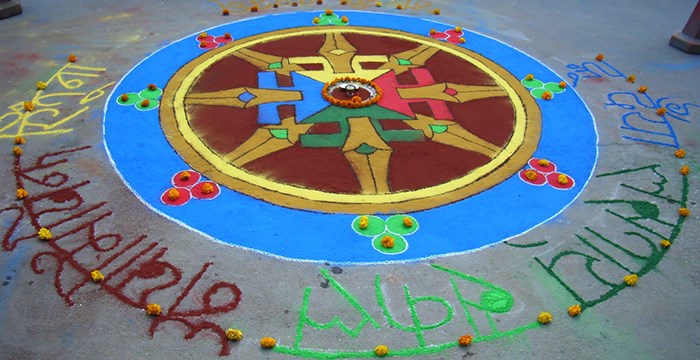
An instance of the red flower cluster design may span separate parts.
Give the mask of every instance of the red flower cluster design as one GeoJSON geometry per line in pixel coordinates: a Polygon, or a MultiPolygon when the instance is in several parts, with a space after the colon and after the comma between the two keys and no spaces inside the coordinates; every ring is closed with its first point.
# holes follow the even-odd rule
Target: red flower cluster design
{"type": "Polygon", "coordinates": [[[213,49],[225,44],[229,43],[234,40],[229,33],[227,33],[221,36],[208,35],[204,33],[197,36],[196,40],[199,44],[199,48],[204,50],[208,50],[213,49]]]}
{"type": "Polygon", "coordinates": [[[186,204],[192,198],[200,200],[211,200],[217,197],[221,191],[220,187],[215,182],[209,181],[200,181],[202,178],[201,174],[192,170],[185,170],[177,173],[172,177],[171,182],[173,186],[165,191],[161,196],[161,200],[164,204],[172,206],[180,206],[186,204]]]}
{"type": "Polygon", "coordinates": [[[521,170],[519,174],[520,179],[529,184],[537,186],[541,186],[547,183],[552,187],[559,190],[568,190],[574,187],[574,179],[565,173],[557,172],[557,168],[555,163],[544,159],[533,158],[529,160],[528,164],[530,168],[521,170]],[[566,180],[564,181],[560,181],[560,177],[566,180]]]}
{"type": "Polygon", "coordinates": [[[460,44],[460,38],[464,37],[464,32],[462,31],[457,32],[454,28],[443,32],[435,32],[429,35],[433,38],[450,42],[454,44],[460,44]]]}

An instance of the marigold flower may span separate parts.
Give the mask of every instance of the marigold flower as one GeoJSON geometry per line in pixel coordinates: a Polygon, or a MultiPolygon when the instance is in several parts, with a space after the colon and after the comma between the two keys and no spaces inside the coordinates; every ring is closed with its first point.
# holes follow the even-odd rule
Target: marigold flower
{"type": "Polygon", "coordinates": [[[678,214],[683,217],[685,217],[689,216],[691,212],[690,211],[688,208],[681,208],[678,210],[678,214]]]}
{"type": "Polygon", "coordinates": [[[375,6],[378,7],[382,7],[382,2],[376,2],[375,6]]]}
{"type": "Polygon", "coordinates": [[[322,5],[323,4],[323,0],[317,0],[316,3],[318,5],[322,5]]]}
{"type": "Polygon", "coordinates": [[[341,0],[340,5],[347,5],[347,0],[341,0]]]}
{"type": "Polygon", "coordinates": [[[30,112],[35,110],[36,108],[32,101],[26,101],[28,102],[24,102],[23,105],[24,110],[30,112]]]}
{"type": "Polygon", "coordinates": [[[16,136],[14,140],[14,144],[20,145],[25,143],[26,141],[24,137],[20,136],[16,136]]]}
{"type": "Polygon", "coordinates": [[[671,242],[669,240],[665,239],[660,241],[660,246],[663,248],[669,248],[671,246],[671,242]]]}
{"type": "Polygon", "coordinates": [[[573,317],[578,316],[581,312],[582,310],[580,305],[576,304],[577,305],[573,305],[568,308],[568,312],[569,316],[573,317]]]}
{"type": "Polygon", "coordinates": [[[394,238],[388,235],[386,235],[381,239],[381,243],[382,247],[387,248],[393,248],[394,246],[394,238]]]}
{"type": "Polygon", "coordinates": [[[77,56],[73,54],[70,54],[68,57],[68,61],[72,63],[76,62],[77,60],[77,56]]]}
{"type": "Polygon", "coordinates": [[[685,165],[683,166],[682,166],[679,172],[682,175],[688,175],[690,173],[690,169],[689,166],[685,165]]]}
{"type": "Polygon", "coordinates": [[[154,84],[149,84],[147,88],[149,88],[147,89],[153,91],[157,89],[157,86],[154,84]]]}
{"type": "Polygon", "coordinates": [[[379,356],[380,357],[386,356],[389,352],[389,348],[385,345],[379,345],[375,347],[374,350],[375,355],[379,356]]]}
{"type": "Polygon", "coordinates": [[[565,81],[561,81],[560,83],[559,81],[559,87],[563,89],[567,87],[567,85],[565,81]]]}
{"type": "Polygon", "coordinates": [[[90,275],[93,282],[99,282],[103,280],[104,280],[105,277],[104,276],[100,271],[96,269],[97,270],[93,270],[90,275]]]}
{"type": "Polygon", "coordinates": [[[440,15],[441,12],[440,9],[436,8],[431,12],[435,15],[440,15]]]}
{"type": "Polygon", "coordinates": [[[530,81],[534,79],[534,75],[532,74],[527,74],[525,78],[525,80],[530,81]]]}
{"type": "Polygon", "coordinates": [[[544,100],[551,100],[553,96],[551,92],[547,91],[546,91],[542,94],[541,98],[544,100]]]}
{"type": "Polygon", "coordinates": [[[598,61],[603,61],[604,57],[604,55],[603,54],[599,54],[594,58],[598,61]]]}
{"type": "Polygon", "coordinates": [[[530,169],[525,172],[525,176],[528,180],[533,181],[535,181],[537,178],[537,172],[534,170],[530,169]]]}
{"type": "Polygon", "coordinates": [[[546,159],[539,159],[537,164],[543,167],[548,167],[550,166],[550,162],[546,159]]]}
{"type": "Polygon", "coordinates": [[[346,23],[350,22],[349,21],[348,17],[346,16],[342,16],[341,18],[341,22],[346,23]]]}
{"type": "Polygon", "coordinates": [[[258,7],[257,6],[253,6],[250,8],[250,12],[256,12],[258,11],[258,7]]]}
{"type": "Polygon", "coordinates": [[[647,87],[645,86],[640,86],[637,91],[640,93],[645,93],[647,91],[647,87]]]}
{"type": "Polygon", "coordinates": [[[179,178],[180,180],[185,181],[189,180],[190,176],[190,175],[189,171],[182,171],[181,173],[180,171],[179,178]]]}
{"type": "Polygon", "coordinates": [[[276,344],[276,340],[274,338],[270,337],[263,337],[260,341],[260,343],[261,347],[269,349],[269,348],[273,348],[276,344]]]}
{"type": "Polygon", "coordinates": [[[206,183],[202,185],[202,192],[205,194],[209,194],[213,192],[214,190],[214,186],[210,183],[206,183]]]}
{"type": "Polygon", "coordinates": [[[368,226],[368,217],[366,216],[361,216],[359,223],[360,230],[361,229],[366,229],[368,226]]]}
{"type": "Polygon", "coordinates": [[[403,219],[403,225],[408,228],[412,227],[414,225],[412,219],[410,217],[406,216],[403,219]]]}
{"type": "Polygon", "coordinates": [[[37,233],[40,240],[48,241],[49,240],[52,238],[52,235],[49,229],[45,228],[41,228],[37,233]]]}
{"type": "Polygon", "coordinates": [[[230,33],[226,32],[224,35],[225,38],[230,40],[231,38],[232,40],[232,37],[230,33]]]}
{"type": "Polygon", "coordinates": [[[22,155],[23,151],[20,147],[16,146],[14,146],[13,149],[13,154],[16,156],[18,156],[22,155]]]}
{"type": "Polygon", "coordinates": [[[16,191],[16,195],[17,199],[21,200],[22,199],[26,198],[28,196],[28,192],[24,189],[22,188],[18,188],[16,191]]]}
{"type": "Polygon", "coordinates": [[[151,303],[153,304],[148,304],[146,307],[146,312],[148,315],[157,316],[161,315],[162,311],[161,307],[159,304],[151,303]]]}
{"type": "Polygon", "coordinates": [[[563,174],[559,174],[557,178],[558,183],[562,185],[566,185],[569,182],[567,176],[563,174]]]}
{"type": "Polygon", "coordinates": [[[316,24],[320,23],[320,18],[316,17],[315,17],[312,19],[312,23],[316,24]]]}
{"type": "Polygon", "coordinates": [[[457,33],[461,33],[462,31],[462,27],[460,26],[456,26],[454,29],[455,32],[457,33]]]}
{"type": "Polygon", "coordinates": [[[228,16],[230,15],[230,11],[227,9],[223,9],[222,14],[224,16],[228,16]]]}
{"type": "Polygon", "coordinates": [[[120,100],[123,102],[125,102],[129,100],[129,98],[128,94],[125,93],[120,96],[120,100]]]}
{"type": "Polygon", "coordinates": [[[292,2],[292,7],[297,7],[298,5],[298,3],[296,2],[292,2]]]}
{"type": "Polygon", "coordinates": [[[198,39],[204,39],[209,35],[205,32],[203,32],[199,34],[198,39]]]}
{"type": "Polygon", "coordinates": [[[168,191],[168,199],[172,201],[173,201],[177,200],[180,196],[180,194],[178,190],[174,188],[173,188],[168,191]]]}
{"type": "Polygon", "coordinates": [[[325,11],[325,15],[329,15],[327,16],[333,15],[333,10],[331,9],[326,9],[325,11]]]}
{"type": "Polygon", "coordinates": [[[537,317],[537,321],[542,324],[546,324],[551,322],[553,318],[552,314],[547,312],[541,312],[537,317]]]}
{"type": "Polygon", "coordinates": [[[403,9],[403,6],[400,4],[399,3],[396,7],[396,9],[401,10],[403,9]]]}
{"type": "Polygon", "coordinates": [[[243,338],[243,334],[241,330],[237,329],[233,329],[229,328],[226,332],[226,337],[230,340],[235,341],[239,341],[243,338]]]}
{"type": "Polygon", "coordinates": [[[436,34],[436,30],[434,29],[430,29],[429,34],[432,35],[436,34]]]}
{"type": "Polygon", "coordinates": [[[141,103],[140,106],[144,108],[149,106],[150,105],[150,101],[148,99],[144,99],[141,103]]]}
{"type": "Polygon", "coordinates": [[[684,158],[686,154],[685,150],[681,149],[679,149],[674,152],[675,157],[679,158],[684,158]]]}
{"type": "Polygon", "coordinates": [[[459,43],[466,43],[466,39],[464,38],[459,38],[459,43]]]}
{"type": "Polygon", "coordinates": [[[635,274],[631,274],[626,276],[623,278],[624,283],[629,286],[633,286],[637,283],[638,279],[638,276],[635,274]]]}
{"type": "Polygon", "coordinates": [[[661,116],[665,115],[666,111],[667,111],[664,107],[660,108],[656,110],[656,114],[661,116]]]}
{"type": "Polygon", "coordinates": [[[42,90],[46,89],[47,85],[45,82],[40,81],[36,83],[36,86],[38,90],[42,90]]]}
{"type": "Polygon", "coordinates": [[[276,2],[274,5],[273,3],[273,8],[278,8],[279,6],[278,2],[277,4],[276,2]]]}
{"type": "Polygon", "coordinates": [[[626,80],[626,81],[630,83],[634,83],[636,80],[636,76],[634,75],[629,75],[626,80]]]}
{"type": "Polygon", "coordinates": [[[458,344],[461,346],[468,346],[471,344],[472,340],[472,336],[469,334],[465,334],[458,339],[458,344]]]}

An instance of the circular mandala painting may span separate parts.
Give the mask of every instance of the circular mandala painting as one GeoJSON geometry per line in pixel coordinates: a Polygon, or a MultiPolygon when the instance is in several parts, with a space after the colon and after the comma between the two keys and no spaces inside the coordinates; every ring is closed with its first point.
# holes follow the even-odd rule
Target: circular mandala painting
{"type": "Polygon", "coordinates": [[[413,260],[477,249],[522,233],[558,214],[577,197],[590,176],[596,160],[596,134],[592,116],[577,94],[549,69],[520,51],[479,34],[433,22],[399,16],[346,11],[349,22],[311,22],[317,13],[295,13],[252,19],[220,26],[181,40],[158,51],[136,66],[118,85],[105,110],[105,144],[116,167],[127,184],[146,204],[181,224],[223,242],[291,259],[343,263],[365,263],[413,260]]]}

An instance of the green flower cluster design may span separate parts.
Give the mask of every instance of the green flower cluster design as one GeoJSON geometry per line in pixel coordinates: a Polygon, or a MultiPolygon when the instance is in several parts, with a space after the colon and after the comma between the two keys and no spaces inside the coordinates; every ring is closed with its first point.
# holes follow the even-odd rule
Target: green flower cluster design
{"type": "Polygon", "coordinates": [[[329,15],[324,13],[314,19],[318,19],[318,21],[314,20],[314,24],[318,26],[325,26],[332,25],[343,26],[347,26],[348,24],[347,22],[343,22],[341,18],[341,17],[334,13],[329,15]]]}
{"type": "Polygon", "coordinates": [[[530,89],[531,95],[537,99],[541,99],[545,91],[549,91],[552,95],[552,99],[555,94],[563,93],[567,88],[560,88],[559,82],[544,82],[535,78],[531,80],[527,80],[526,78],[521,79],[521,84],[530,89]]]}
{"type": "Polygon", "coordinates": [[[405,237],[414,233],[418,230],[419,226],[418,222],[414,217],[407,215],[394,215],[384,220],[376,216],[366,216],[367,220],[367,227],[363,229],[359,226],[363,216],[359,216],[353,220],[351,226],[353,230],[361,236],[372,237],[372,246],[378,251],[390,255],[395,255],[405,252],[408,248],[408,243],[405,237]],[[382,246],[382,239],[386,236],[390,236],[394,238],[394,246],[391,248],[386,248],[382,246]],[[408,218],[412,226],[409,227],[405,225],[404,218],[408,218]]]}
{"type": "Polygon", "coordinates": [[[128,92],[121,96],[117,97],[117,102],[119,105],[128,106],[133,105],[137,110],[142,111],[147,111],[152,110],[158,107],[160,103],[158,99],[162,96],[163,90],[157,87],[152,90],[147,87],[139,92],[128,92]],[[148,100],[148,106],[143,106],[143,100],[148,100]],[[124,95],[128,97],[124,102],[123,99],[124,95]]]}

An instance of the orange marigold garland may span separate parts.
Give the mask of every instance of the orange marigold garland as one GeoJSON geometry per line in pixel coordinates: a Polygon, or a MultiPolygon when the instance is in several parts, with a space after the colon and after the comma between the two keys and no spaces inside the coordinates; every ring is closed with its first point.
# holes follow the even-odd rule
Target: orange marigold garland
{"type": "Polygon", "coordinates": [[[547,312],[541,312],[537,317],[537,321],[542,324],[547,324],[551,322],[553,318],[552,314],[547,312]]]}
{"type": "Polygon", "coordinates": [[[243,334],[241,330],[237,329],[233,329],[229,328],[226,332],[226,337],[230,340],[234,341],[238,341],[242,340],[243,336],[243,334]]]}
{"type": "Polygon", "coordinates": [[[148,304],[146,307],[146,312],[148,315],[157,316],[161,315],[162,311],[161,307],[159,304],[151,303],[153,304],[148,304]]]}
{"type": "Polygon", "coordinates": [[[21,200],[27,197],[28,196],[28,192],[24,189],[22,188],[18,188],[16,192],[16,196],[18,200],[21,200]]]}
{"type": "Polygon", "coordinates": [[[105,278],[103,274],[98,270],[96,269],[91,272],[91,278],[93,282],[101,282],[105,278]]]}
{"type": "Polygon", "coordinates": [[[634,274],[629,274],[631,275],[628,275],[623,278],[624,283],[629,286],[635,286],[638,281],[638,275],[634,274]]]}
{"type": "Polygon", "coordinates": [[[260,341],[261,348],[262,347],[268,349],[272,348],[276,346],[276,341],[274,338],[270,337],[263,337],[260,341]]]}
{"type": "Polygon", "coordinates": [[[574,317],[575,317],[581,314],[582,309],[580,305],[576,304],[569,307],[567,311],[568,311],[569,316],[574,317]]]}
{"type": "Polygon", "coordinates": [[[335,79],[328,83],[325,83],[322,89],[322,97],[327,101],[333,105],[348,108],[360,108],[373,105],[380,101],[382,97],[382,91],[374,82],[366,79],[353,77],[341,77],[335,79]],[[364,101],[359,97],[354,97],[349,100],[341,100],[336,98],[331,95],[329,90],[341,82],[354,82],[359,83],[367,87],[371,88],[375,91],[375,95],[369,99],[364,101]]]}
{"type": "Polygon", "coordinates": [[[461,346],[469,346],[472,342],[472,336],[469,334],[465,334],[458,339],[458,344],[461,346]]]}
{"type": "Polygon", "coordinates": [[[38,232],[37,234],[40,240],[48,241],[49,240],[52,238],[52,235],[49,229],[45,228],[41,228],[38,232]]]}
{"type": "Polygon", "coordinates": [[[389,351],[389,348],[385,345],[379,345],[374,348],[374,352],[376,356],[381,357],[388,355],[389,351]]]}

